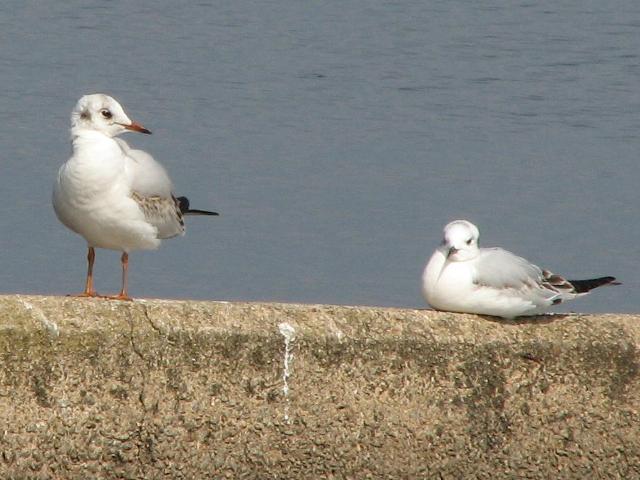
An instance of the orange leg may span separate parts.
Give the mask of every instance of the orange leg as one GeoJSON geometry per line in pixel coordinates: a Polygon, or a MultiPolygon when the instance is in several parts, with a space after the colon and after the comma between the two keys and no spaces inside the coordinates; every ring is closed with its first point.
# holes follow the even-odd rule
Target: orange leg
{"type": "Polygon", "coordinates": [[[94,288],[93,281],[93,267],[95,259],[95,251],[93,247],[88,247],[88,253],[87,257],[88,263],[88,268],[85,289],[82,293],[74,295],[72,296],[83,297],[98,297],[97,293],[94,288]]]}
{"type": "Polygon", "coordinates": [[[127,288],[128,280],[127,282],[128,264],[128,253],[124,252],[121,257],[122,273],[122,287],[120,292],[118,295],[107,297],[105,298],[116,300],[126,300],[130,301],[133,299],[128,296],[127,288]]]}

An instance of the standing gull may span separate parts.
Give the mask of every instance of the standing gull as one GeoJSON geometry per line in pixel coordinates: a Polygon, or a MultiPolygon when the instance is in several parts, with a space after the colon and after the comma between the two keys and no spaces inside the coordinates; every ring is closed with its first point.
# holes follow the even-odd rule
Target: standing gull
{"type": "Polygon", "coordinates": [[[71,114],[71,136],[73,155],[59,169],[53,192],[53,206],[59,221],[86,239],[88,246],[88,269],[85,290],[79,296],[98,297],[93,284],[93,267],[96,247],[121,251],[122,287],[119,294],[108,298],[130,300],[127,289],[128,253],[134,249],[157,249],[162,240],[185,234],[183,215],[219,215],[214,212],[190,209],[187,197],[174,197],[172,183],[165,169],[146,152],[133,149],[124,141],[115,137],[122,133],[132,131],[148,134],[152,133],[139,124],[130,120],[119,103],[113,98],[104,94],[92,94],[81,97],[71,114]]]}
{"type": "Polygon", "coordinates": [[[510,252],[500,248],[478,248],[479,231],[475,225],[465,220],[455,220],[444,227],[444,240],[433,254],[424,271],[422,279],[425,299],[434,308],[438,310],[489,315],[507,318],[541,314],[553,306],[586,294],[591,290],[602,285],[619,284],[613,276],[582,280],[569,280],[545,270],[510,252]]]}

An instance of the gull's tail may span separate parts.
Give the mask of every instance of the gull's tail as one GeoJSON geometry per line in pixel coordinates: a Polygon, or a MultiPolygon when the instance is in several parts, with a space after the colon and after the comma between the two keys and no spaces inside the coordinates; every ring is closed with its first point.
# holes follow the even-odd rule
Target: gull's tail
{"type": "Polygon", "coordinates": [[[595,288],[605,285],[620,285],[621,283],[617,281],[615,277],[609,276],[601,277],[592,279],[578,280],[567,280],[574,288],[577,293],[585,293],[595,288]]]}
{"type": "Polygon", "coordinates": [[[201,215],[216,216],[220,215],[216,212],[209,211],[203,210],[193,209],[189,209],[190,203],[187,197],[177,197],[177,199],[181,213],[185,215],[201,215]]]}

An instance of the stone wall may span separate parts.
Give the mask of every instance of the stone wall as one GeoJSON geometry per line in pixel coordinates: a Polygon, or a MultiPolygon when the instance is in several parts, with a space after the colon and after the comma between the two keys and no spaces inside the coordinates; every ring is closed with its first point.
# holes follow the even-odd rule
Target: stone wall
{"type": "Polygon", "coordinates": [[[570,315],[507,323],[470,315],[384,308],[150,300],[128,302],[14,295],[0,297],[0,478],[126,478],[130,479],[263,478],[281,479],[480,478],[640,478],[639,367],[640,315],[570,315]]]}

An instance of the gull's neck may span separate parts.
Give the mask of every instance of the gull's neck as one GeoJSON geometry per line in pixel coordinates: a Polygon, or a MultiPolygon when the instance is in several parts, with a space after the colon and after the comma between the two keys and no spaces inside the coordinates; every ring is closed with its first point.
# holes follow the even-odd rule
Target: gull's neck
{"type": "Polygon", "coordinates": [[[114,168],[118,172],[123,168],[123,164],[125,157],[121,146],[114,138],[98,130],[79,127],[76,126],[71,129],[71,140],[73,153],[69,161],[74,164],[88,166],[93,169],[98,165],[101,170],[114,168]]]}
{"type": "Polygon", "coordinates": [[[74,149],[90,143],[104,143],[115,142],[114,138],[104,133],[94,129],[87,128],[80,126],[75,126],[71,128],[71,141],[74,149]]]}

